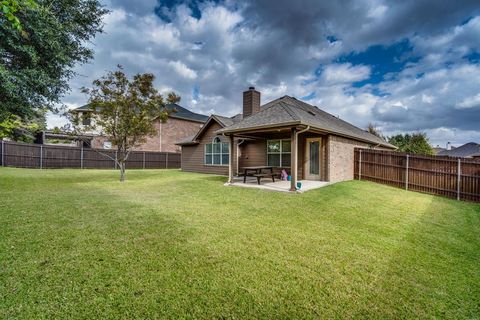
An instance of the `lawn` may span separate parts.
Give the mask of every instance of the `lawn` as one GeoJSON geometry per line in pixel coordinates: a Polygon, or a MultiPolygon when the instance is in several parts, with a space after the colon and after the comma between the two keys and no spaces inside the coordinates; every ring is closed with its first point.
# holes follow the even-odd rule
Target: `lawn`
{"type": "Polygon", "coordinates": [[[127,171],[127,181],[120,185],[117,172],[96,170],[39,170],[0,168],[0,318],[76,318],[325,318],[480,318],[480,205],[406,191],[368,182],[351,181],[300,194],[289,194],[234,187],[223,187],[225,178],[170,170],[127,171]]]}

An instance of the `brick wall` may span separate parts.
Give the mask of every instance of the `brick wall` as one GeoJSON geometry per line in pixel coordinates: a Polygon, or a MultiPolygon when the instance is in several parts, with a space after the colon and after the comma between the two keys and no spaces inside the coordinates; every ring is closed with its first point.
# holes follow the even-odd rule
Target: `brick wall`
{"type": "Polygon", "coordinates": [[[327,152],[328,164],[328,181],[332,182],[336,182],[349,180],[353,180],[354,170],[354,147],[360,147],[367,148],[371,145],[362,142],[334,135],[329,135],[328,138],[327,152]]]}
{"type": "MultiPolygon", "coordinates": [[[[147,137],[147,141],[133,150],[171,152],[181,152],[180,146],[175,145],[175,143],[189,136],[196,134],[203,124],[198,122],[191,121],[169,117],[166,123],[162,123],[158,119],[155,123],[155,127],[157,131],[157,134],[151,137],[147,137]]],[[[103,142],[108,140],[104,137],[98,136],[92,140],[92,148],[103,148],[103,142]]]]}
{"type": "Polygon", "coordinates": [[[163,123],[156,121],[155,126],[158,134],[152,137],[147,137],[147,141],[139,147],[138,146],[137,150],[171,152],[181,152],[181,147],[174,144],[175,143],[189,136],[196,134],[203,124],[196,122],[180,119],[169,117],[167,122],[163,123]]]}

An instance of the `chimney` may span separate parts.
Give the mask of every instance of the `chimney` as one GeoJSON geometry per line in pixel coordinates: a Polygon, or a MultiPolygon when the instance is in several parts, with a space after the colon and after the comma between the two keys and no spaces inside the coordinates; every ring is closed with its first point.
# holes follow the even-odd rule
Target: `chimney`
{"type": "Polygon", "coordinates": [[[451,143],[449,142],[447,142],[446,147],[447,150],[451,150],[451,143]]]}
{"type": "Polygon", "coordinates": [[[245,118],[254,114],[260,111],[260,92],[254,89],[256,88],[252,86],[248,90],[243,92],[243,118],[245,118]]]}

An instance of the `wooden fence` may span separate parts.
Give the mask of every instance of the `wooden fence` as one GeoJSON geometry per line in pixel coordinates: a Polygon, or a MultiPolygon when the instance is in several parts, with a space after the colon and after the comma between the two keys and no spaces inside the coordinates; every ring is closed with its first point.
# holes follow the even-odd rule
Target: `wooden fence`
{"type": "Polygon", "coordinates": [[[426,193],[442,195],[448,197],[455,198],[459,200],[480,201],[480,161],[471,159],[434,156],[425,156],[413,155],[397,152],[355,148],[354,178],[360,180],[367,180],[402,188],[426,193]]]}
{"type": "MultiPolygon", "coordinates": [[[[46,145],[31,144],[1,141],[0,158],[0,166],[6,166],[32,168],[49,168],[116,169],[116,150],[93,149],[87,148],[46,145]]],[[[181,167],[181,157],[180,153],[141,151],[132,151],[126,163],[127,169],[169,169],[181,167]]]]}

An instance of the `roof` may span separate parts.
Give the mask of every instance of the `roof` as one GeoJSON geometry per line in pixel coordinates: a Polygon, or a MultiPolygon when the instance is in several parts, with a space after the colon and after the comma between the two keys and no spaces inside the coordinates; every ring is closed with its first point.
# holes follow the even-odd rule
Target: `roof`
{"type": "Polygon", "coordinates": [[[460,157],[470,157],[477,156],[480,152],[480,144],[472,142],[469,142],[459,147],[449,150],[445,150],[438,153],[437,155],[445,156],[460,157]]]}
{"type": "MultiPolygon", "coordinates": [[[[177,104],[169,104],[167,105],[166,106],[167,110],[171,111],[175,110],[175,112],[171,112],[169,116],[169,117],[174,118],[192,121],[204,123],[209,117],[205,115],[193,112],[177,104]]],[[[94,111],[90,108],[90,104],[86,104],[86,105],[80,107],[72,110],[74,112],[79,112],[94,111]]]]}
{"type": "Polygon", "coordinates": [[[197,144],[198,142],[198,138],[208,127],[211,122],[214,121],[216,122],[223,128],[234,125],[234,124],[242,120],[242,115],[236,115],[232,117],[228,117],[217,115],[213,114],[215,115],[211,115],[199,131],[194,135],[185,138],[175,143],[177,145],[190,145],[197,144]]]}
{"type": "Polygon", "coordinates": [[[195,113],[177,104],[169,104],[166,106],[169,111],[174,110],[177,112],[171,112],[169,116],[173,118],[175,118],[193,121],[200,122],[204,123],[209,117],[205,115],[197,113],[195,113]]]}
{"type": "Polygon", "coordinates": [[[193,135],[186,137],[175,143],[177,145],[188,145],[197,144],[198,142],[194,140],[194,139],[196,135],[193,135]]]}
{"type": "Polygon", "coordinates": [[[304,125],[324,131],[374,144],[381,145],[390,148],[397,148],[384,140],[343,120],[340,119],[316,107],[290,96],[285,96],[272,101],[262,106],[260,111],[234,124],[216,131],[220,134],[225,133],[233,133],[255,129],[285,126],[292,125],[304,125]]]}
{"type": "Polygon", "coordinates": [[[447,150],[447,149],[440,147],[433,147],[434,154],[438,155],[440,152],[447,150]]]}
{"type": "Polygon", "coordinates": [[[82,106],[71,110],[72,112],[87,111],[93,111],[93,109],[89,106],[91,105],[87,104],[82,106]]]}

